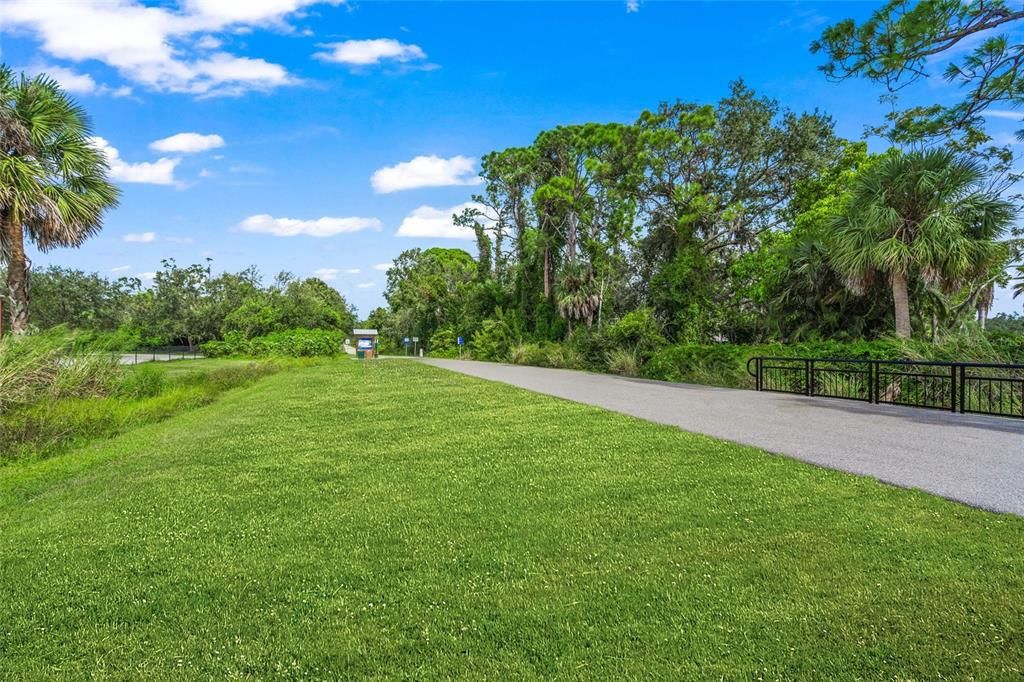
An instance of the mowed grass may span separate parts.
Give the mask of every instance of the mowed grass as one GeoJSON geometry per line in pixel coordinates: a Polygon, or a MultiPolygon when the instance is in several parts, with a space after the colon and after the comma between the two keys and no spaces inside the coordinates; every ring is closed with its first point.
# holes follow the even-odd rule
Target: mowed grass
{"type": "Polygon", "coordinates": [[[222,397],[217,403],[46,462],[27,464],[19,476],[0,477],[0,677],[239,678],[665,678],[1016,679],[1024,668],[1024,519],[998,515],[719,441],[405,361],[343,362],[283,372],[222,397]]]}
{"type": "Polygon", "coordinates": [[[161,361],[153,364],[163,370],[166,376],[173,377],[185,375],[197,372],[207,372],[229,368],[244,367],[253,364],[254,360],[231,358],[202,358],[200,359],[192,359],[161,361]]]}

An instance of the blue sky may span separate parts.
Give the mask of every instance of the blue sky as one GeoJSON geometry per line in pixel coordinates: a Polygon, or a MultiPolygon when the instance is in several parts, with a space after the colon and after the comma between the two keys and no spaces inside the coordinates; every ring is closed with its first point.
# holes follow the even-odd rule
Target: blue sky
{"type": "MultiPolygon", "coordinates": [[[[839,134],[855,138],[884,115],[876,88],[861,82],[830,84],[816,71],[820,60],[807,47],[825,25],[846,17],[864,18],[876,3],[672,2],[531,3],[403,2],[317,2],[313,0],[188,0],[150,4],[126,0],[4,0],[2,59],[11,66],[54,73],[88,109],[123,190],[122,205],[108,216],[103,233],[80,249],[32,255],[35,265],[62,264],[114,276],[153,273],[166,256],[187,264],[211,257],[217,271],[256,266],[268,277],[281,270],[325,277],[365,314],[382,302],[386,264],[404,249],[439,245],[472,248],[448,223],[449,209],[470,200],[480,156],[495,149],[528,143],[545,127],[589,121],[630,121],[662,100],[716,101],[736,77],[795,110],[820,109],[834,116],[839,134]]],[[[943,102],[957,94],[950,86],[932,83],[918,90],[925,96],[943,102]]],[[[1009,114],[992,118],[993,129],[1006,136],[1019,125],[1009,114]]],[[[1018,311],[1021,305],[1000,292],[995,311],[1018,311]]]]}

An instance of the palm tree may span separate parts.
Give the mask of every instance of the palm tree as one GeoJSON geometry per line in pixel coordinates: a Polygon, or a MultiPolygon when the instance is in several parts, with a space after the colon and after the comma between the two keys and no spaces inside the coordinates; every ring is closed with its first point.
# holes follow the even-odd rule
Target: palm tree
{"type": "Polygon", "coordinates": [[[77,247],[100,230],[102,213],[117,204],[119,190],[105,178],[108,168],[105,155],[90,142],[90,126],[85,112],[64,93],[55,81],[45,76],[17,77],[9,67],[0,64],[0,263],[7,266],[7,293],[9,301],[11,330],[15,333],[26,332],[29,321],[29,265],[25,250],[26,236],[43,252],[56,247],[77,247]]]}
{"type": "Polygon", "coordinates": [[[948,293],[957,290],[990,272],[994,264],[1007,259],[1007,247],[999,241],[1013,221],[1015,210],[1013,205],[984,189],[985,171],[979,164],[944,150],[930,150],[885,155],[857,176],[852,187],[847,211],[831,223],[831,260],[854,293],[862,293],[878,276],[886,277],[892,292],[897,336],[912,336],[909,290],[910,279],[919,277],[926,285],[948,293]]]}
{"type": "Polygon", "coordinates": [[[574,320],[585,323],[587,327],[592,326],[594,318],[597,314],[601,303],[601,298],[594,281],[588,270],[583,266],[577,263],[570,263],[565,265],[556,292],[558,311],[568,322],[568,334],[572,335],[574,320]]]}

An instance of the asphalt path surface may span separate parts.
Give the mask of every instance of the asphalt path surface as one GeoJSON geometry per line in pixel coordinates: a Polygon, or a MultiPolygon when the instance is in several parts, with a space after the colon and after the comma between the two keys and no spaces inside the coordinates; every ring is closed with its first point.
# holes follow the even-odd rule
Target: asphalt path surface
{"type": "Polygon", "coordinates": [[[936,410],[860,403],[852,401],[652,381],[583,372],[470,361],[427,359],[428,364],[484,379],[502,382],[537,392],[748,445],[829,468],[872,477],[897,486],[918,489],[981,508],[1024,516],[1024,420],[948,413],[936,410]]]}

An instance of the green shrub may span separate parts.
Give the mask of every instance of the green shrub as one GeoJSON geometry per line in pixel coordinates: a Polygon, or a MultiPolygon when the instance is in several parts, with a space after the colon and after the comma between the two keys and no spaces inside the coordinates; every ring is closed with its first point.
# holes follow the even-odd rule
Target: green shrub
{"type": "Polygon", "coordinates": [[[790,344],[778,343],[755,345],[718,344],[713,345],[677,344],[660,349],[643,367],[641,375],[654,379],[735,387],[753,387],[753,379],[746,371],[747,360],[757,356],[856,359],[985,362],[1003,363],[1014,362],[1015,345],[1011,341],[1004,346],[992,343],[976,334],[952,335],[938,344],[916,340],[889,338],[867,341],[813,341],[790,344]]]}
{"type": "Polygon", "coordinates": [[[500,319],[488,319],[483,321],[480,329],[473,334],[469,346],[474,359],[503,362],[508,360],[512,349],[518,342],[518,338],[504,321],[500,319]]]}
{"type": "Polygon", "coordinates": [[[164,391],[167,383],[165,370],[154,363],[144,363],[135,366],[125,371],[115,391],[116,396],[132,399],[145,398],[155,396],[164,391]]]}
{"type": "Polygon", "coordinates": [[[598,371],[605,371],[608,353],[616,347],[612,340],[605,334],[601,333],[594,329],[581,327],[574,331],[573,335],[562,344],[571,350],[575,362],[582,368],[598,371]]]}
{"type": "Polygon", "coordinates": [[[709,383],[728,386],[744,386],[749,384],[743,377],[745,364],[746,347],[727,344],[710,345],[696,344],[679,344],[666,347],[656,352],[643,368],[642,375],[648,378],[678,382],[709,383]]]}
{"type": "Polygon", "coordinates": [[[201,350],[207,357],[226,357],[233,356],[256,357],[333,357],[341,353],[344,336],[341,332],[315,329],[292,329],[246,340],[241,333],[229,333],[223,341],[213,341],[203,344],[201,350]]]}
{"type": "Polygon", "coordinates": [[[634,348],[640,357],[646,359],[668,343],[661,332],[661,326],[651,308],[643,307],[628,313],[607,328],[606,335],[618,348],[634,348]]]}
{"type": "Polygon", "coordinates": [[[209,341],[202,344],[200,350],[205,357],[214,358],[222,358],[242,354],[243,347],[247,349],[243,344],[226,340],[222,341],[209,341]]]}
{"type": "Polygon", "coordinates": [[[636,350],[622,348],[617,348],[609,352],[607,358],[607,370],[615,374],[633,377],[638,376],[639,372],[639,363],[636,350]]]}
{"type": "Polygon", "coordinates": [[[994,351],[1011,363],[1024,364],[1024,334],[1009,332],[991,332],[986,336],[994,351]]]}
{"type": "Polygon", "coordinates": [[[534,343],[521,343],[514,346],[510,351],[510,361],[515,364],[537,366],[546,366],[546,355],[540,344],[534,343]]]}
{"type": "Polygon", "coordinates": [[[446,358],[454,358],[459,357],[459,350],[457,342],[457,335],[451,327],[444,327],[437,330],[429,340],[429,354],[431,357],[446,358]]]}
{"type": "Polygon", "coordinates": [[[569,345],[553,343],[545,344],[546,362],[546,366],[553,368],[572,369],[586,369],[584,359],[576,349],[569,345]]]}

